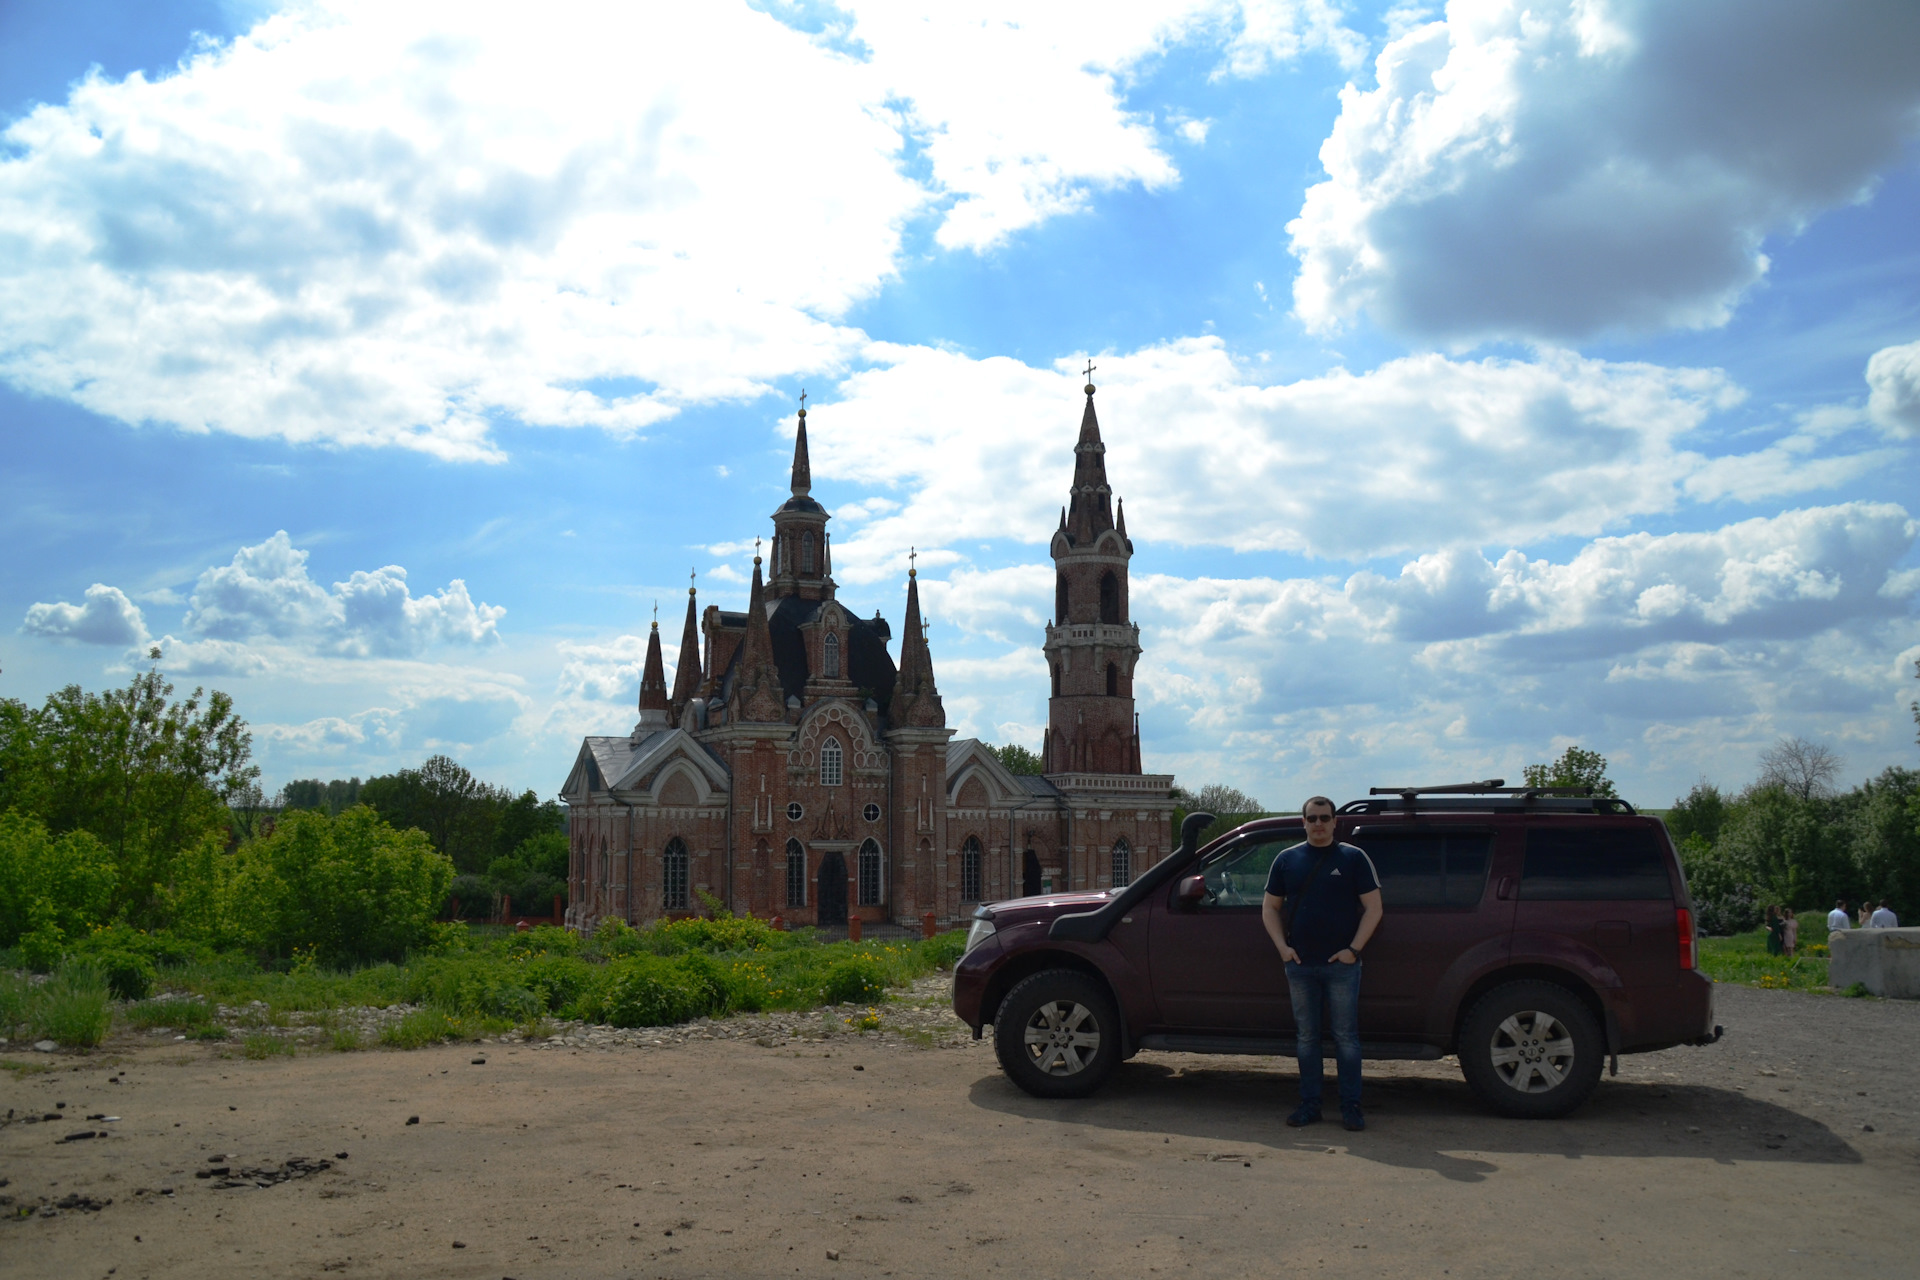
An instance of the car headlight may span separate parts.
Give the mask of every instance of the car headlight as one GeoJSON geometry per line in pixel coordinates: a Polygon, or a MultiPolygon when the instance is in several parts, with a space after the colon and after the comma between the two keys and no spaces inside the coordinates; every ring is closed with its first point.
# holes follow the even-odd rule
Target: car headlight
{"type": "Polygon", "coordinates": [[[982,917],[974,920],[968,934],[965,951],[970,952],[978,945],[994,936],[997,930],[995,925],[991,919],[982,917]]]}

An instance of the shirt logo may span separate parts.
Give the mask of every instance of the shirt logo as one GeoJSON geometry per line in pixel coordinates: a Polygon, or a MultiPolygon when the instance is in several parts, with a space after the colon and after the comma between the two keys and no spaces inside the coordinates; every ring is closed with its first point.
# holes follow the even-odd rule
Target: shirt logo
{"type": "Polygon", "coordinates": [[[1330,872],[1330,875],[1335,876],[1341,875],[1341,872],[1337,869],[1335,869],[1330,872]]]}

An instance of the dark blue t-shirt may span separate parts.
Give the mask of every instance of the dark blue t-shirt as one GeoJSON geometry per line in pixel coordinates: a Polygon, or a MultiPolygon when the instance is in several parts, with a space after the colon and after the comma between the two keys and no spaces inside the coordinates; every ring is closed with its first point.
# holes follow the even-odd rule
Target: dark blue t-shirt
{"type": "Polygon", "coordinates": [[[1303,842],[1281,852],[1273,863],[1265,892],[1287,899],[1281,918],[1291,917],[1291,926],[1285,929],[1287,942],[1306,964],[1328,964],[1334,954],[1350,946],[1364,912],[1360,896],[1380,887],[1369,855],[1357,847],[1340,842],[1323,851],[1303,842]],[[1309,886],[1306,882],[1324,851],[1327,860],[1309,886]]]}

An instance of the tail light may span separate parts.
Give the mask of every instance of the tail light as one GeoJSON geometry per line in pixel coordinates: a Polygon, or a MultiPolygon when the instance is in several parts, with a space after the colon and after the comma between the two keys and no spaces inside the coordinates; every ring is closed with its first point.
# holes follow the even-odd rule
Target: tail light
{"type": "Polygon", "coordinates": [[[1678,962],[1680,970],[1692,970],[1696,968],[1696,949],[1692,913],[1688,908],[1676,908],[1676,924],[1678,944],[1678,962]]]}

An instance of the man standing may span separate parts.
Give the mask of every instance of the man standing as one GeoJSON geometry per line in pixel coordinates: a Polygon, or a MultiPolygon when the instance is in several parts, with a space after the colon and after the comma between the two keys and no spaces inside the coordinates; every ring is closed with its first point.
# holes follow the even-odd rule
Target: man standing
{"type": "Polygon", "coordinates": [[[1899,928],[1896,914],[1882,901],[1871,914],[1868,927],[1875,928],[1899,928]]]}
{"type": "Polygon", "coordinates": [[[1830,933],[1848,930],[1851,926],[1852,922],[1847,910],[1845,900],[1837,900],[1834,907],[1827,915],[1827,925],[1830,933]]]}
{"type": "Polygon", "coordinates": [[[1273,863],[1263,901],[1262,920],[1284,963],[1296,1026],[1301,1101],[1286,1123],[1298,1128],[1321,1120],[1323,1004],[1335,1049],[1342,1121],[1348,1131],[1365,1129],[1361,1103],[1362,1063],[1358,1032],[1358,997],[1362,971],[1360,957],[1384,914],[1378,879],[1370,859],[1361,849],[1334,841],[1334,805],[1328,797],[1314,796],[1301,809],[1308,841],[1283,851],[1273,863]]]}

